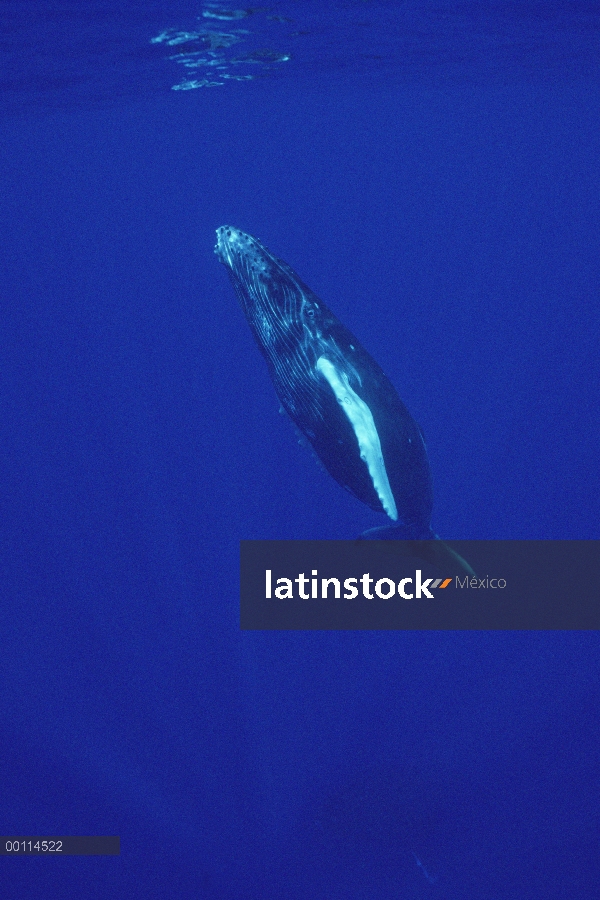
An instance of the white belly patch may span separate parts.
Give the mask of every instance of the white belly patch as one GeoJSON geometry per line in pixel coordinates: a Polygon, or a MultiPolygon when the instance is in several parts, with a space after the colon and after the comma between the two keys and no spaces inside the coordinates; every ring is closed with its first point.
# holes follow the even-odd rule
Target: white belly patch
{"type": "Polygon", "coordinates": [[[357,438],[361,458],[366,465],[376,492],[387,515],[394,521],[398,519],[397,509],[385,466],[379,437],[372,414],[368,406],[351,388],[346,374],[338,371],[332,362],[325,357],[319,357],[315,367],[325,378],[348,419],[357,438]]]}

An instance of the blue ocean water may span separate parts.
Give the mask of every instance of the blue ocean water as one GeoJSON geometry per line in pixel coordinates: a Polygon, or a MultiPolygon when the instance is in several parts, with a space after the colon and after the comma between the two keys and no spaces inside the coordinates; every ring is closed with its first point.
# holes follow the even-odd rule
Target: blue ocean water
{"type": "Polygon", "coordinates": [[[217,226],[231,224],[255,235],[297,271],[382,365],[426,436],[434,481],[434,529],[445,538],[598,538],[598,364],[600,9],[593,2],[383,2],[285,2],[245,9],[233,2],[3,2],[0,8],[1,111],[0,640],[0,834],[120,834],[120,858],[0,859],[2,898],[278,898],[484,900],[596,898],[598,881],[600,666],[596,633],[240,633],[238,626],[239,539],[349,538],[386,520],[363,506],[318,468],[279,409],[267,372],[213,248],[217,226]]]}

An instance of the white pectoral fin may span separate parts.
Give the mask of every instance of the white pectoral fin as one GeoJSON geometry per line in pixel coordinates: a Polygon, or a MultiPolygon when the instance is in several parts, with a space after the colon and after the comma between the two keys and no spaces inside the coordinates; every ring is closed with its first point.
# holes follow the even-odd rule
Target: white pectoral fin
{"type": "Polygon", "coordinates": [[[332,362],[325,357],[320,357],[316,364],[316,368],[328,383],[349,421],[357,438],[361,459],[365,462],[375,490],[387,515],[393,520],[398,520],[398,515],[395,500],[390,485],[384,461],[379,437],[371,411],[368,406],[351,388],[347,374],[339,371],[332,362]]]}

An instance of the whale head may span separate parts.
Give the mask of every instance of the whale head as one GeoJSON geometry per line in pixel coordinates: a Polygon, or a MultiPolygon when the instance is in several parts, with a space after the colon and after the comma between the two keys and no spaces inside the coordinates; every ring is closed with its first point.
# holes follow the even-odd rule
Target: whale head
{"type": "Polygon", "coordinates": [[[226,267],[247,320],[264,355],[273,358],[279,354],[282,347],[291,342],[297,346],[311,344],[320,337],[328,311],[308,287],[304,285],[290,267],[271,253],[255,238],[231,226],[221,226],[217,231],[216,255],[226,267]]]}

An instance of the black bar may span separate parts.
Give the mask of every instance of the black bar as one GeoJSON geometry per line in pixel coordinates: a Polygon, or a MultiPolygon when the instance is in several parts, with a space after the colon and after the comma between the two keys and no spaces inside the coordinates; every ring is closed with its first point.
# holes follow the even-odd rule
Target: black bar
{"type": "Polygon", "coordinates": [[[120,855],[120,837],[116,836],[18,836],[0,836],[0,855],[17,857],[21,856],[38,856],[53,857],[77,855],[120,855]]]}
{"type": "Polygon", "coordinates": [[[241,541],[241,629],[252,630],[600,630],[600,541],[356,541],[241,541]],[[358,582],[358,595],[334,596],[334,585],[322,599],[323,579],[338,579],[340,583],[353,578],[358,582]],[[312,569],[317,570],[316,598],[312,589],[312,569]],[[363,593],[361,578],[365,572],[371,577],[363,593]],[[421,590],[421,583],[431,578],[429,590],[421,590]],[[374,595],[379,578],[379,596],[374,595]]]}

